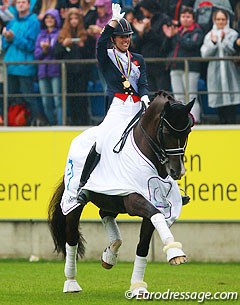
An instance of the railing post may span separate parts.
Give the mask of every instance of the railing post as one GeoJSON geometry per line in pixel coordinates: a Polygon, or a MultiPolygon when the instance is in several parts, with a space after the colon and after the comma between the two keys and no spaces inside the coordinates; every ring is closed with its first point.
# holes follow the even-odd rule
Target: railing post
{"type": "Polygon", "coordinates": [[[3,112],[4,126],[8,126],[8,87],[7,70],[7,66],[3,61],[2,65],[3,63],[3,112]]]}
{"type": "Polygon", "coordinates": [[[184,63],[185,79],[185,103],[188,104],[189,100],[189,64],[188,59],[184,59],[184,63]]]}
{"type": "Polygon", "coordinates": [[[66,95],[67,91],[66,87],[67,77],[66,70],[66,66],[65,62],[62,62],[61,65],[62,82],[61,86],[62,96],[62,125],[65,126],[66,126],[67,116],[67,99],[66,95]]]}

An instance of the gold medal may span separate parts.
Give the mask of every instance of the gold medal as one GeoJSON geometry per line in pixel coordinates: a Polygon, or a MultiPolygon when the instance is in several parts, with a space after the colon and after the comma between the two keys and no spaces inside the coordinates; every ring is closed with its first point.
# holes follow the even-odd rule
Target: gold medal
{"type": "Polygon", "coordinates": [[[126,80],[123,82],[122,83],[124,87],[125,88],[129,88],[131,86],[129,81],[127,80],[126,80]]]}

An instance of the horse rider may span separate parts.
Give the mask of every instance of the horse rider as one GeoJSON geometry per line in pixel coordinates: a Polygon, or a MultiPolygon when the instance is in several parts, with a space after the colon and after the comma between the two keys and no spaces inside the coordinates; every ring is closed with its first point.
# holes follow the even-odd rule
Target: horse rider
{"type": "Polygon", "coordinates": [[[97,57],[100,69],[107,83],[107,102],[110,106],[106,116],[97,129],[96,141],[92,147],[86,159],[80,180],[77,202],[84,206],[88,201],[87,192],[81,189],[87,182],[92,172],[98,163],[100,159],[102,145],[102,141],[108,131],[111,130],[111,127],[128,120],[132,118],[144,108],[143,104],[147,107],[149,103],[148,92],[149,94],[147,81],[145,63],[142,55],[135,53],[130,53],[129,49],[133,32],[130,23],[123,17],[125,13],[121,13],[121,8],[119,4],[112,4],[112,18],[103,30],[97,44],[97,57]],[[108,49],[109,43],[112,43],[113,47],[108,49]]]}

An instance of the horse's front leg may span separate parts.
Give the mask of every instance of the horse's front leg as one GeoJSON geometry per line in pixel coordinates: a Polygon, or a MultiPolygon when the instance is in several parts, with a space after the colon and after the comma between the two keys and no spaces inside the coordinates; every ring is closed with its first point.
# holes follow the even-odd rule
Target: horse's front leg
{"type": "Polygon", "coordinates": [[[106,269],[111,269],[117,262],[118,251],[122,243],[122,239],[120,231],[115,218],[116,218],[118,214],[116,213],[106,212],[101,209],[100,209],[99,213],[102,219],[102,221],[108,240],[109,244],[103,252],[101,259],[102,263],[102,267],[106,269]]]}
{"type": "Polygon", "coordinates": [[[132,275],[131,280],[131,284],[130,289],[132,293],[132,297],[142,298],[148,298],[149,293],[147,289],[147,284],[148,283],[144,282],[144,277],[145,271],[147,264],[147,256],[149,251],[149,247],[153,232],[155,228],[154,227],[151,221],[147,218],[143,218],[140,231],[140,239],[137,248],[132,275]]]}
{"type": "Polygon", "coordinates": [[[66,280],[64,284],[63,292],[79,292],[83,289],[79,285],[76,280],[77,268],[76,262],[78,250],[78,247],[83,247],[82,242],[82,238],[78,229],[79,224],[79,220],[84,206],[79,206],[71,212],[66,216],[66,256],[64,272],[66,277],[66,280]],[[79,244],[80,241],[80,246],[79,244]]]}
{"type": "Polygon", "coordinates": [[[168,226],[164,216],[160,211],[147,200],[142,196],[136,193],[134,193],[125,197],[124,202],[127,213],[132,216],[136,216],[145,217],[151,220],[152,224],[156,229],[162,241],[164,246],[163,250],[165,254],[166,252],[168,262],[172,265],[178,265],[187,262],[186,255],[182,250],[182,246],[180,242],[175,242],[174,238],[168,226]]]}

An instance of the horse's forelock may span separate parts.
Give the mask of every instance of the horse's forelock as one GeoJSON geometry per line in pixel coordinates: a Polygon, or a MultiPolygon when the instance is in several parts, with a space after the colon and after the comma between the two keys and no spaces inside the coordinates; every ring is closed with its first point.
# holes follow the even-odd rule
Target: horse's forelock
{"type": "Polygon", "coordinates": [[[179,134],[183,132],[184,129],[184,133],[188,132],[192,125],[190,122],[189,113],[189,112],[186,106],[183,102],[176,99],[170,94],[167,92],[162,90],[155,93],[153,100],[155,106],[156,104],[160,105],[160,110],[166,121],[165,124],[169,131],[173,133],[178,136],[179,134]],[[172,126],[173,128],[170,127],[172,126]]]}
{"type": "Polygon", "coordinates": [[[169,124],[169,126],[165,126],[169,129],[170,133],[171,131],[175,133],[178,132],[175,130],[179,130],[179,132],[181,132],[187,128],[186,133],[190,128],[191,126],[190,121],[189,114],[186,108],[186,104],[185,106],[182,101],[178,101],[173,98],[173,99],[169,101],[169,103],[170,107],[167,107],[167,109],[164,115],[164,116],[166,120],[169,124]],[[171,125],[174,129],[169,128],[171,125]]]}

